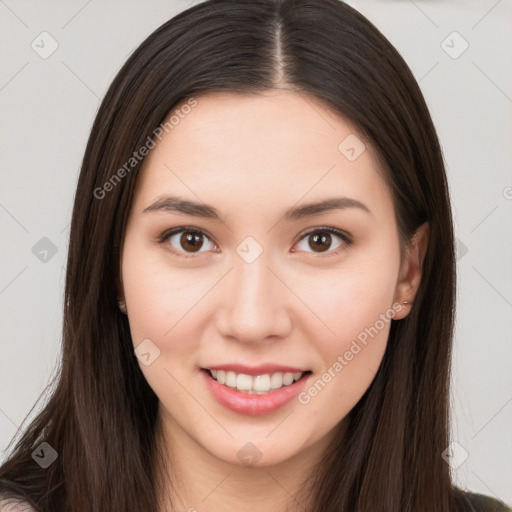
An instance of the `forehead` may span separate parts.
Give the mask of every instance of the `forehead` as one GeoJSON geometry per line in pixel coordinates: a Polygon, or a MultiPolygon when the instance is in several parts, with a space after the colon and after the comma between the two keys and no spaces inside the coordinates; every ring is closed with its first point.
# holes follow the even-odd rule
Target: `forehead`
{"type": "MultiPolygon", "coordinates": [[[[145,159],[138,180],[135,198],[143,206],[160,194],[175,192],[214,202],[215,198],[238,197],[243,205],[247,200],[261,202],[268,198],[289,203],[297,202],[307,193],[307,199],[315,199],[336,190],[345,195],[374,196],[389,202],[389,191],[381,177],[382,173],[377,154],[369,142],[360,135],[352,123],[315,97],[286,90],[272,90],[258,94],[244,95],[228,92],[213,92],[195,97],[197,104],[174,119],[179,119],[150,152],[145,159]],[[355,155],[347,152],[351,147],[355,149],[355,155]]],[[[170,115],[180,111],[183,102],[174,108],[170,115]]]]}
{"type": "MultiPolygon", "coordinates": [[[[357,130],[350,121],[339,114],[319,99],[303,93],[280,89],[265,91],[257,94],[245,95],[227,92],[212,92],[196,98],[197,104],[180,122],[172,131],[176,137],[176,133],[182,140],[200,140],[205,149],[240,156],[240,150],[252,150],[247,159],[256,157],[263,159],[267,156],[293,159],[295,155],[281,151],[285,149],[300,150],[301,157],[309,156],[318,159],[318,152],[337,154],[339,142],[347,135],[352,134],[356,135],[357,130]],[[306,146],[300,146],[305,139],[309,142],[306,146]],[[238,143],[243,143],[243,147],[238,147],[238,143]]],[[[180,111],[183,102],[174,109],[180,111]]]]}

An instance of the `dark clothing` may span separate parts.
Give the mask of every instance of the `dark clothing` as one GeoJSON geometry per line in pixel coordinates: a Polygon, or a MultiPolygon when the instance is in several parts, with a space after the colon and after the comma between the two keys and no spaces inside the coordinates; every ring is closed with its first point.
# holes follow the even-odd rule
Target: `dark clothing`
{"type": "Polygon", "coordinates": [[[467,492],[465,495],[473,507],[475,512],[512,512],[512,508],[511,508],[501,501],[491,497],[480,494],[473,493],[467,492]]]}

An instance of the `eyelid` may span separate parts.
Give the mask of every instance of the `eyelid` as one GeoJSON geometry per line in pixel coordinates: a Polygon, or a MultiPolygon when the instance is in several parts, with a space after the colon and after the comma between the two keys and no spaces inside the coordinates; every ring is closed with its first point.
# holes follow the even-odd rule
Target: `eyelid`
{"type": "MultiPolygon", "coordinates": [[[[340,247],[333,250],[332,249],[323,253],[316,253],[316,257],[327,257],[336,255],[345,248],[350,247],[353,242],[351,235],[340,229],[330,226],[318,226],[309,229],[298,236],[297,241],[293,244],[295,245],[307,236],[317,232],[326,232],[339,237],[343,242],[340,247]]],[[[177,233],[189,231],[197,233],[203,236],[216,245],[217,245],[213,238],[208,232],[203,229],[192,226],[178,226],[165,231],[156,238],[155,242],[161,244],[168,240],[177,233]]],[[[197,253],[193,253],[179,252],[172,248],[168,248],[169,251],[181,257],[193,257],[197,254],[208,251],[200,251],[197,253]]],[[[302,252],[300,251],[292,251],[295,252],[302,252]]]]}

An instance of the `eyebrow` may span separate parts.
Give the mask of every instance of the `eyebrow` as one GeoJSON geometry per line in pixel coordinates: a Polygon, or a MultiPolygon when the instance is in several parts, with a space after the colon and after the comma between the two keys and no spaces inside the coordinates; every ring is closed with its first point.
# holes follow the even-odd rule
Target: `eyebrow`
{"type": "MultiPolygon", "coordinates": [[[[163,211],[194,216],[211,219],[221,220],[220,212],[214,207],[204,203],[200,203],[174,196],[164,196],[144,209],[142,213],[158,211],[163,211]]],[[[336,197],[310,203],[289,209],[284,215],[285,221],[291,221],[337,209],[357,208],[371,215],[373,215],[367,206],[361,202],[355,199],[346,197],[336,197]]]]}

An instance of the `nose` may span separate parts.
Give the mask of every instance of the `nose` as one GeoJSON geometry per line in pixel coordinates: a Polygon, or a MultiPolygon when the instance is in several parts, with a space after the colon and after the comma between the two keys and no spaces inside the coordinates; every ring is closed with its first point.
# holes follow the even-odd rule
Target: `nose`
{"type": "Polygon", "coordinates": [[[255,261],[248,263],[236,255],[233,263],[233,267],[226,279],[220,295],[216,318],[218,331],[222,336],[246,343],[260,342],[287,336],[292,328],[291,310],[293,294],[279,277],[266,256],[266,251],[255,261]]]}

